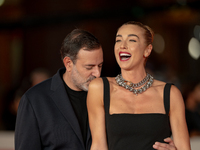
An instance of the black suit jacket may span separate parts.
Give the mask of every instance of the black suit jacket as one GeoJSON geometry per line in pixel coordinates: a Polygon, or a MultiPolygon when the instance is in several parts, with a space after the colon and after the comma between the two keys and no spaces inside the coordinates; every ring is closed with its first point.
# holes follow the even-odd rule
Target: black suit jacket
{"type": "Polygon", "coordinates": [[[88,127],[87,142],[84,144],[81,131],[78,121],[68,97],[64,85],[61,75],[66,71],[62,68],[51,78],[33,87],[26,92],[21,99],[18,110],[17,117],[15,133],[15,149],[18,150],[89,150],[91,143],[91,137],[89,129],[89,125],[88,127]]]}

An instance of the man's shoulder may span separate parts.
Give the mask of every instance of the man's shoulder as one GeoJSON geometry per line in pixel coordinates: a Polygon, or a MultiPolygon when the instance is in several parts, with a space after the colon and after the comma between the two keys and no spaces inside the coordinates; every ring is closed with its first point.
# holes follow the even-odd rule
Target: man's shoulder
{"type": "Polygon", "coordinates": [[[43,92],[50,89],[51,85],[50,87],[52,78],[50,78],[46,80],[30,88],[27,92],[27,93],[31,93],[30,94],[34,92],[43,92]]]}
{"type": "Polygon", "coordinates": [[[57,73],[55,74],[50,78],[32,87],[28,90],[27,90],[26,94],[29,95],[36,94],[45,93],[51,91],[52,88],[57,87],[61,82],[62,84],[62,78],[61,80],[60,74],[65,71],[64,68],[60,68],[62,69],[59,69],[57,73]]]}
{"type": "Polygon", "coordinates": [[[49,99],[54,92],[57,91],[57,94],[59,90],[60,91],[61,87],[60,89],[61,85],[63,88],[64,86],[63,82],[59,74],[59,70],[54,76],[34,86],[28,89],[24,94],[22,98],[24,102],[25,101],[28,100],[29,102],[34,103],[38,103],[38,101],[43,101],[43,102],[47,100],[49,100],[49,99]]]}
{"type": "Polygon", "coordinates": [[[44,97],[45,97],[51,93],[51,78],[48,79],[28,89],[24,94],[22,98],[22,99],[26,100],[24,99],[28,99],[30,101],[37,101],[35,100],[40,99],[44,97]]]}

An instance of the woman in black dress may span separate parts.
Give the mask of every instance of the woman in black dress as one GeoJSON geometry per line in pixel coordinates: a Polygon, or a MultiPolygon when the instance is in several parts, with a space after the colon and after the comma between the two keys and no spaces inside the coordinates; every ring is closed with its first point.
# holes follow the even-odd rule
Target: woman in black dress
{"type": "Polygon", "coordinates": [[[153,32],[149,27],[138,22],[131,21],[122,25],[118,30],[116,36],[115,51],[115,55],[117,62],[121,69],[121,73],[115,77],[98,78],[92,81],[89,86],[87,101],[89,121],[92,137],[92,143],[91,150],[150,150],[156,148],[154,144],[156,142],[164,142],[163,139],[170,137],[172,133],[175,146],[179,150],[190,150],[190,145],[187,127],[185,119],[185,108],[183,99],[181,93],[174,85],[156,80],[149,74],[145,71],[145,63],[152,50],[153,32]]]}

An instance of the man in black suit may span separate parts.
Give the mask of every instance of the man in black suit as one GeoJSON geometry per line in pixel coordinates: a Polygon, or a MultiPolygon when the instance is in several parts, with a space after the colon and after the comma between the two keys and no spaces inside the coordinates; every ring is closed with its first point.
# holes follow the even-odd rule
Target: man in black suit
{"type": "MultiPolygon", "coordinates": [[[[90,81],[97,77],[100,77],[103,61],[103,53],[101,45],[97,39],[93,35],[86,31],[78,29],[76,29],[67,35],[62,44],[61,50],[60,50],[63,63],[65,67],[60,69],[53,77],[33,87],[26,92],[21,99],[18,110],[15,133],[15,149],[18,150],[89,150],[91,143],[91,137],[88,122],[86,103],[87,92],[90,81]]],[[[159,144],[169,147],[174,148],[173,141],[170,141],[171,145],[162,143],[159,144]]]]}
{"type": "Polygon", "coordinates": [[[97,77],[100,77],[101,70],[103,62],[103,53],[102,48],[98,40],[90,33],[79,29],[74,29],[64,40],[60,52],[65,68],[60,69],[53,77],[37,85],[30,89],[25,93],[20,101],[17,117],[15,139],[15,146],[16,150],[65,150],[89,150],[91,141],[91,136],[90,134],[87,116],[86,99],[88,86],[91,80],[97,77]]]}

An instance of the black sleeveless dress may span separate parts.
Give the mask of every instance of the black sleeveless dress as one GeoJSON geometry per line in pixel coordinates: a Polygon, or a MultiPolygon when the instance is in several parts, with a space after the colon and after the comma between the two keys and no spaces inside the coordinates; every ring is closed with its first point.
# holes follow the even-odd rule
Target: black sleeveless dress
{"type": "Polygon", "coordinates": [[[114,114],[110,115],[109,113],[110,101],[110,90],[109,83],[106,77],[103,77],[104,87],[104,105],[105,109],[106,129],[108,148],[110,150],[154,150],[153,145],[156,141],[164,143],[163,139],[171,136],[171,133],[168,113],[169,113],[170,100],[169,98],[170,94],[170,90],[171,84],[167,83],[165,86],[164,91],[164,105],[166,113],[166,114],[157,113],[141,114],[114,114]]]}

